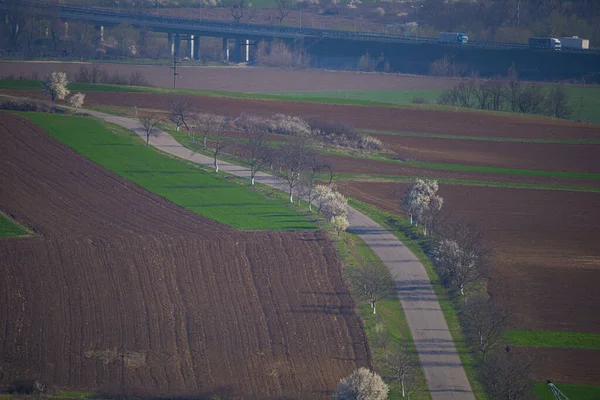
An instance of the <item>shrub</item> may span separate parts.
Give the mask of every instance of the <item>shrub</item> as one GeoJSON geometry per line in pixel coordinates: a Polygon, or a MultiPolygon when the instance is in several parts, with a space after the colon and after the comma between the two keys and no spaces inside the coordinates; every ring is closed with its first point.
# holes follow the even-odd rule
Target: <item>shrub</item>
{"type": "Polygon", "coordinates": [[[424,99],[425,98],[418,96],[414,96],[411,102],[414,104],[427,104],[428,102],[428,101],[424,99]]]}
{"type": "Polygon", "coordinates": [[[357,147],[363,149],[376,150],[380,150],[384,148],[383,144],[380,140],[370,136],[361,136],[361,140],[358,143],[357,147]]]}
{"type": "Polygon", "coordinates": [[[308,137],[312,135],[311,129],[307,121],[299,117],[282,114],[275,114],[269,122],[269,131],[274,133],[293,136],[308,137]]]}
{"type": "MultiPolygon", "coordinates": [[[[4,100],[0,103],[0,109],[13,111],[34,112],[53,112],[52,108],[46,104],[28,101],[4,100]]],[[[56,112],[61,112],[60,110],[56,112]]]]}
{"type": "Polygon", "coordinates": [[[149,86],[149,83],[141,72],[137,71],[130,73],[129,80],[129,85],[134,86],[149,86]]]}
{"type": "Polygon", "coordinates": [[[343,123],[332,123],[317,119],[311,119],[309,122],[310,127],[314,135],[318,136],[322,141],[333,144],[343,146],[357,147],[359,140],[360,142],[361,137],[351,125],[343,123]]]}
{"type": "Polygon", "coordinates": [[[269,131],[270,125],[269,120],[256,116],[244,113],[243,113],[233,121],[237,129],[247,132],[269,131]]]}

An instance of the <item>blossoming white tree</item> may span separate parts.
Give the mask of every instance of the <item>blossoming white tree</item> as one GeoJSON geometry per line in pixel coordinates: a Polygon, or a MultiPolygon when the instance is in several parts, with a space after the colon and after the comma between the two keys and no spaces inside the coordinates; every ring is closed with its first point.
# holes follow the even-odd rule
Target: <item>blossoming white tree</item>
{"type": "Polygon", "coordinates": [[[85,96],[86,95],[80,92],[79,92],[70,97],[69,100],[70,105],[75,108],[77,113],[78,108],[82,107],[84,103],[85,96]]]}
{"type": "Polygon", "coordinates": [[[331,218],[331,223],[335,230],[337,234],[338,239],[339,238],[341,233],[342,232],[346,231],[349,226],[349,222],[345,216],[335,216],[331,218]]]}
{"type": "Polygon", "coordinates": [[[340,380],[337,390],[333,397],[334,400],[382,400],[387,399],[389,389],[387,385],[377,373],[372,372],[365,368],[359,368],[347,377],[340,380]]]}
{"type": "Polygon", "coordinates": [[[426,235],[428,230],[433,224],[443,205],[443,198],[437,194],[438,188],[438,184],[436,180],[429,180],[417,179],[415,184],[406,194],[402,200],[402,206],[409,215],[411,223],[420,222],[422,226],[424,235],[426,235]]]}
{"type": "Polygon", "coordinates": [[[71,93],[67,88],[68,82],[65,72],[53,72],[47,75],[42,82],[43,94],[52,96],[51,97],[53,105],[56,99],[63,99],[71,93]]]}

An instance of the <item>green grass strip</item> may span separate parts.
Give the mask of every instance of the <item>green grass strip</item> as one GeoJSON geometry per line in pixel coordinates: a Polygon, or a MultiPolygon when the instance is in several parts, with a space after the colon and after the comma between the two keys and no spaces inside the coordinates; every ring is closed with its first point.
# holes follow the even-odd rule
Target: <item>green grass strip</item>
{"type": "MultiPolygon", "coordinates": [[[[85,92],[144,92],[148,91],[146,87],[138,87],[121,85],[99,84],[72,82],[68,84],[68,89],[72,92],[76,92],[80,91],[85,92]]],[[[0,79],[0,89],[11,90],[42,90],[41,81],[31,80],[10,80],[0,79]]]]}
{"type": "Polygon", "coordinates": [[[434,290],[454,341],[456,348],[476,398],[480,400],[488,398],[481,385],[476,379],[475,361],[463,337],[458,320],[459,298],[451,298],[439,282],[439,278],[426,254],[433,244],[433,238],[421,235],[420,228],[414,227],[404,218],[378,210],[371,206],[353,199],[349,199],[349,204],[354,208],[372,219],[386,229],[390,230],[419,260],[424,266],[434,290]]]}
{"type": "MultiPolygon", "coordinates": [[[[407,344],[409,351],[416,353],[416,348],[404,312],[398,298],[382,299],[377,304],[378,315],[374,315],[369,303],[365,301],[360,302],[356,300],[357,312],[362,319],[366,335],[370,345],[378,371],[382,371],[384,367],[382,362],[385,357],[383,349],[377,346],[377,332],[378,324],[382,325],[388,334],[390,345],[386,351],[392,351],[392,345],[407,344]]],[[[377,256],[358,235],[346,232],[341,234],[342,239],[335,240],[334,243],[343,261],[345,279],[350,280],[351,273],[363,263],[368,260],[379,263],[381,267],[385,268],[377,256]]],[[[416,400],[423,399],[431,399],[424,374],[422,368],[419,367],[417,391],[411,398],[416,400]]],[[[400,386],[394,382],[387,382],[390,386],[390,392],[387,399],[402,399],[400,386]]],[[[393,279],[390,274],[389,279],[393,279]]]]}
{"type": "Polygon", "coordinates": [[[596,333],[568,332],[546,331],[524,330],[508,330],[507,337],[510,343],[517,346],[550,347],[591,349],[600,350],[600,334],[596,333]]]}
{"type": "Polygon", "coordinates": [[[29,235],[30,233],[18,224],[10,219],[6,216],[0,212],[0,238],[13,237],[17,237],[29,235]]]}
{"type": "Polygon", "coordinates": [[[508,168],[454,164],[433,163],[413,161],[403,163],[407,165],[416,167],[436,169],[457,171],[480,172],[486,173],[505,174],[528,176],[553,177],[571,179],[600,179],[600,173],[571,172],[557,171],[529,170],[508,168]]]}
{"type": "Polygon", "coordinates": [[[136,135],[126,129],[114,130],[120,134],[111,133],[101,122],[91,118],[32,113],[25,113],[24,115],[47,131],[54,137],[93,161],[142,187],[194,212],[239,229],[288,230],[316,229],[316,225],[308,219],[309,213],[297,211],[287,204],[276,199],[269,199],[255,189],[235,183],[228,175],[211,173],[194,164],[168,156],[144,145],[143,141],[136,135]]]}
{"type": "MultiPolygon", "coordinates": [[[[567,191],[590,192],[600,193],[600,188],[558,185],[536,184],[505,182],[467,180],[440,178],[432,177],[428,179],[435,179],[440,183],[457,185],[480,186],[527,189],[542,190],[560,190],[567,191]]],[[[334,180],[341,181],[354,181],[359,182],[363,181],[374,182],[414,182],[415,176],[385,175],[379,174],[357,174],[342,173],[334,175],[334,180]]],[[[319,179],[329,179],[323,174],[319,175],[319,179]]]]}
{"type": "Polygon", "coordinates": [[[361,132],[379,134],[400,136],[407,137],[427,138],[440,139],[474,141],[497,142],[520,143],[547,144],[561,144],[600,145],[600,140],[572,139],[573,140],[551,139],[541,139],[523,138],[501,137],[479,136],[454,135],[446,134],[419,133],[368,129],[367,129],[357,129],[361,132]]]}
{"type": "MultiPolygon", "coordinates": [[[[596,400],[600,399],[600,386],[595,386],[574,384],[560,383],[554,382],[554,385],[570,399],[573,400],[596,400]]],[[[535,386],[535,394],[538,400],[556,400],[546,382],[537,382],[535,386]]]]}

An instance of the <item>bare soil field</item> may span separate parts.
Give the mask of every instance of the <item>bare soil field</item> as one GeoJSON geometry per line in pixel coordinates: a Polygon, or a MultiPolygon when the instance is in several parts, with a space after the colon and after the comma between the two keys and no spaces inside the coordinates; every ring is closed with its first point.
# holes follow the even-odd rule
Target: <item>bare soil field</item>
{"type": "Polygon", "coordinates": [[[0,385],[4,386],[19,378],[34,378],[60,387],[158,396],[197,396],[217,393],[226,398],[326,398],[334,390],[339,379],[358,367],[370,364],[370,354],[353,303],[343,279],[338,254],[322,233],[239,232],[180,208],[103,169],[64,146],[21,117],[3,113],[0,125],[0,209],[39,234],[34,238],[0,240],[0,321],[4,331],[0,340],[0,385]]]}
{"type": "Polygon", "coordinates": [[[543,381],[550,380],[556,382],[566,382],[575,384],[590,385],[597,385],[600,380],[600,363],[597,362],[600,357],[600,351],[596,350],[569,349],[555,348],[526,348],[518,351],[525,351],[532,359],[534,367],[533,372],[539,381],[543,381]]]}
{"type": "MultiPolygon", "coordinates": [[[[444,200],[444,215],[451,218],[465,218],[483,229],[494,250],[493,262],[497,269],[489,285],[490,294],[500,297],[514,311],[509,324],[512,328],[567,331],[600,332],[600,315],[593,310],[600,300],[600,291],[595,289],[600,283],[600,248],[596,245],[600,233],[600,195],[594,193],[449,185],[440,185],[440,193],[444,200]]],[[[338,182],[339,188],[349,196],[391,213],[402,214],[399,203],[409,184],[354,182],[338,182]]]]}
{"type": "Polygon", "coordinates": [[[600,164],[597,157],[600,145],[562,144],[514,143],[504,142],[492,142],[428,138],[422,138],[387,135],[373,135],[386,144],[386,148],[394,152],[401,159],[429,162],[459,164],[537,170],[575,172],[600,172],[600,164]]]}
{"type": "MultiPolygon", "coordinates": [[[[369,129],[408,132],[490,137],[574,140],[600,140],[600,125],[582,124],[569,121],[515,116],[511,115],[497,115],[480,112],[463,112],[391,107],[378,107],[324,104],[303,102],[241,99],[220,97],[186,96],[193,111],[225,115],[235,117],[244,112],[261,116],[271,116],[275,113],[282,113],[309,118],[319,118],[333,122],[345,122],[359,129],[369,129]]],[[[135,103],[141,108],[164,110],[168,109],[171,97],[167,95],[143,93],[120,92],[116,95],[110,92],[88,92],[85,99],[87,106],[107,105],[132,108],[135,103]]],[[[42,96],[41,91],[22,91],[0,90],[0,93],[39,99],[46,98],[42,96]]]]}
{"type": "MultiPolygon", "coordinates": [[[[362,72],[329,71],[321,70],[232,66],[199,67],[191,66],[179,66],[178,70],[177,87],[195,89],[241,92],[274,92],[297,91],[342,90],[416,90],[453,88],[455,79],[432,77],[362,72]]],[[[38,74],[40,78],[47,74],[58,70],[63,71],[72,77],[76,75],[82,66],[92,67],[90,63],[32,62],[0,62],[0,77],[11,76],[28,78],[33,74],[38,74]]],[[[152,86],[173,87],[173,72],[169,66],[101,63],[100,67],[110,75],[117,73],[128,76],[133,72],[141,72],[152,86]]]]}

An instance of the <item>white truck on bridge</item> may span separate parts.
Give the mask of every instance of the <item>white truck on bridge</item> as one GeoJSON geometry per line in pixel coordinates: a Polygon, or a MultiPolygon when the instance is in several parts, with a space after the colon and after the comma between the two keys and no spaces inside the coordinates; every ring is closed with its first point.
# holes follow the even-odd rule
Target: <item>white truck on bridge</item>
{"type": "Polygon", "coordinates": [[[575,49],[584,50],[589,50],[589,40],[580,38],[577,36],[573,36],[571,37],[563,37],[560,39],[562,47],[563,48],[575,49]]]}

